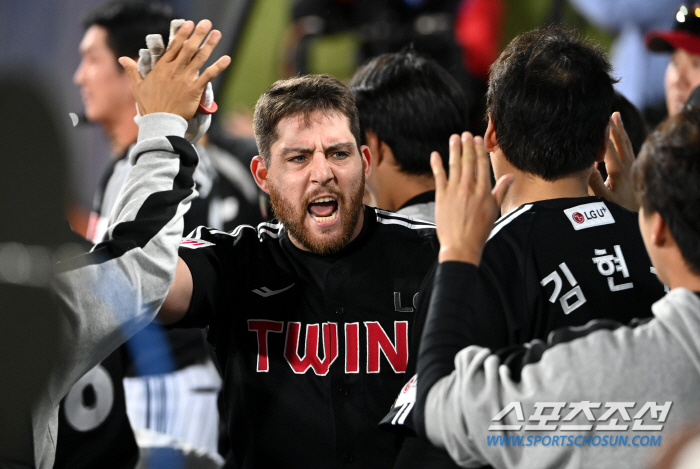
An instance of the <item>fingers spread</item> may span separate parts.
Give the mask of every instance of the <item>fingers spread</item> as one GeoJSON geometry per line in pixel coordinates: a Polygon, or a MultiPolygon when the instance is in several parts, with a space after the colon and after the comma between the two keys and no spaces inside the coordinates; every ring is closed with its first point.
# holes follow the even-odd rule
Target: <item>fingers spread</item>
{"type": "Polygon", "coordinates": [[[438,152],[432,152],[430,158],[430,162],[433,173],[435,179],[436,191],[436,197],[442,197],[447,183],[446,178],[445,170],[443,166],[443,162],[441,157],[438,152]]]}
{"type": "Polygon", "coordinates": [[[203,86],[217,76],[230,65],[232,59],[228,56],[222,56],[213,64],[206,69],[204,71],[200,77],[198,77],[197,82],[203,86]]]}
{"type": "Polygon", "coordinates": [[[194,56],[188,66],[198,71],[210,56],[213,50],[220,40],[221,38],[221,32],[217,30],[212,30],[200,48],[196,51],[194,56]]]}
{"type": "Polygon", "coordinates": [[[461,162],[462,166],[461,170],[463,183],[467,183],[467,189],[471,190],[475,181],[476,174],[475,173],[475,163],[476,157],[474,149],[474,138],[470,132],[464,132],[461,137],[462,151],[462,155],[461,162]]]}
{"type": "MultiPolygon", "coordinates": [[[[212,28],[212,24],[210,20],[204,19],[198,23],[192,35],[185,41],[179,54],[176,60],[178,61],[180,67],[183,68],[187,67],[198,50],[204,39],[212,28]]],[[[179,36],[179,30],[176,36],[179,36]]]]}
{"type": "Polygon", "coordinates": [[[163,54],[162,59],[168,62],[174,61],[179,55],[181,49],[194,28],[194,23],[188,20],[181,25],[174,36],[170,40],[168,47],[165,53],[163,54]]]}
{"type": "Polygon", "coordinates": [[[476,156],[476,185],[477,191],[487,192],[491,190],[490,164],[488,154],[485,147],[483,138],[479,137],[474,137],[474,145],[476,156]]]}
{"type": "Polygon", "coordinates": [[[132,85],[137,85],[143,79],[138,71],[137,67],[137,63],[132,59],[128,57],[121,57],[117,60],[122,66],[125,70],[131,80],[132,85]]]}
{"type": "Polygon", "coordinates": [[[449,167],[450,181],[453,182],[458,183],[461,178],[461,144],[460,137],[454,133],[449,140],[449,167]]]}

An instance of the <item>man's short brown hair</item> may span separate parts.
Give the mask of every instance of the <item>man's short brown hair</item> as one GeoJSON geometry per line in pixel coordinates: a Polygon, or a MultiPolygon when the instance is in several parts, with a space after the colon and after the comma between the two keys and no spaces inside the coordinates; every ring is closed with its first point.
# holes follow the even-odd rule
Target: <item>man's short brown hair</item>
{"type": "Polygon", "coordinates": [[[271,159],[270,148],[277,139],[277,124],[284,118],[299,114],[303,115],[306,123],[310,124],[310,117],[313,112],[320,111],[325,114],[332,114],[337,113],[347,117],[350,129],[355,139],[359,150],[360,140],[360,129],[358,113],[353,96],[347,86],[334,77],[327,75],[308,75],[277,81],[261,96],[256,105],[254,116],[254,131],[259,153],[268,167],[271,159]]]}

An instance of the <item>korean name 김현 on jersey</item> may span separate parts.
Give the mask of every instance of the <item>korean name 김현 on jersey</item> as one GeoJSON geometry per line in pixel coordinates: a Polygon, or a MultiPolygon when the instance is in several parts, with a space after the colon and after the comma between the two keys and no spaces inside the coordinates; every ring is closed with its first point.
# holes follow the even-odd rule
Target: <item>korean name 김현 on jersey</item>
{"type": "MultiPolygon", "coordinates": [[[[505,347],[522,344],[536,339],[545,340],[552,331],[561,327],[582,326],[592,320],[607,318],[626,324],[641,315],[651,316],[651,305],[664,295],[664,288],[657,278],[642,241],[636,214],[613,203],[594,197],[544,200],[523,205],[503,216],[495,223],[485,247],[476,275],[465,272],[474,266],[460,263],[448,263],[448,269],[456,274],[447,288],[457,296],[470,295],[463,301],[470,305],[463,314],[468,318],[469,329],[460,331],[468,345],[486,346],[495,352],[505,347]]],[[[381,422],[400,432],[411,432],[413,422],[409,416],[415,395],[415,381],[409,383],[390,413],[381,422]]],[[[419,337],[425,321],[433,285],[432,280],[435,271],[431,269],[422,292],[414,338],[419,337]]],[[[412,346],[413,358],[417,356],[418,344],[414,339],[412,346]]],[[[415,362],[409,364],[412,373],[415,362]]]]}

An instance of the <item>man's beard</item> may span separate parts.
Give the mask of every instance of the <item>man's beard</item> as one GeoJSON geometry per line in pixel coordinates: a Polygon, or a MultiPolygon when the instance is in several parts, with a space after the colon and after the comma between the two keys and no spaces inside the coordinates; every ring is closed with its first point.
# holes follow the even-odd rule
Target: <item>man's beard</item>
{"type": "Polygon", "coordinates": [[[360,215],[364,193],[365,179],[364,173],[361,173],[360,185],[352,189],[348,199],[339,191],[335,188],[320,188],[306,196],[297,212],[293,206],[273,185],[269,184],[270,201],[275,215],[289,233],[290,237],[299,243],[303,248],[320,255],[330,255],[338,252],[349,243],[354,232],[360,215]],[[341,218],[341,229],[339,234],[331,238],[315,239],[305,226],[304,222],[309,215],[308,211],[309,203],[322,194],[329,194],[336,198],[338,214],[341,218]]]}

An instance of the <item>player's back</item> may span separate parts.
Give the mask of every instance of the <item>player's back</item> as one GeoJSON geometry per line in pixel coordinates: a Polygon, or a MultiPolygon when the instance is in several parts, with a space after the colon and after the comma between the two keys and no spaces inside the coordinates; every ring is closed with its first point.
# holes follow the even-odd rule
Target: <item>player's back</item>
{"type": "Polygon", "coordinates": [[[637,214],[612,203],[593,197],[585,197],[539,201],[519,207],[498,220],[485,247],[481,267],[483,281],[487,287],[496,290],[505,317],[508,344],[522,343],[536,338],[545,339],[549,332],[559,327],[582,325],[595,318],[611,318],[627,324],[632,318],[651,316],[650,305],[664,295],[664,288],[656,277],[639,232],[637,214]]]}
{"type": "MultiPolygon", "coordinates": [[[[595,197],[542,200],[520,206],[502,217],[496,222],[484,249],[477,275],[463,278],[464,282],[476,281],[481,285],[452,285],[457,292],[477,292],[467,299],[471,307],[463,313],[469,317],[470,330],[461,332],[470,335],[473,345],[488,347],[494,351],[539,339],[545,340],[552,330],[567,326],[581,326],[594,319],[608,318],[627,324],[633,319],[651,316],[651,304],[664,296],[664,288],[654,273],[640,234],[636,213],[595,197]]],[[[421,445],[414,437],[405,441],[398,467],[435,467],[443,462],[449,468],[450,460],[445,452],[421,445]]],[[[414,427],[410,415],[416,380],[410,379],[395,405],[382,421],[382,426],[389,430],[402,433],[414,427]]],[[[431,299],[437,263],[428,274],[421,288],[410,355],[415,359],[431,299]]],[[[409,374],[415,371],[415,360],[409,362],[409,374]]]]}

